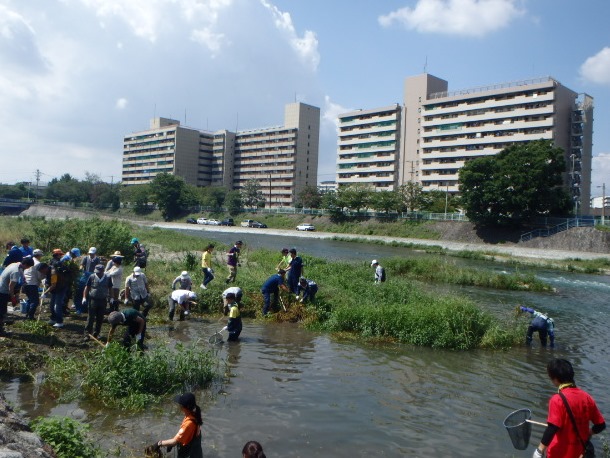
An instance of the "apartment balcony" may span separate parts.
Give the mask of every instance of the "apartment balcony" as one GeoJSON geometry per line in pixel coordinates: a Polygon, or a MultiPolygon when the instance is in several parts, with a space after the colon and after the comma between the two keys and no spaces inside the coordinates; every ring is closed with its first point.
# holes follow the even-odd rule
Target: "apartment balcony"
{"type": "Polygon", "coordinates": [[[371,124],[376,124],[381,122],[392,121],[397,121],[397,112],[390,112],[386,115],[381,116],[377,115],[364,119],[358,118],[348,121],[343,122],[341,117],[339,120],[339,124],[340,128],[354,126],[366,125],[371,124]]]}
{"type": "MultiPolygon", "coordinates": [[[[509,99],[495,100],[500,94],[485,97],[483,100],[467,104],[466,100],[460,101],[458,105],[445,108],[426,109],[422,110],[422,115],[427,116],[432,115],[436,116],[449,115],[470,110],[483,109],[489,109],[534,103],[535,102],[546,102],[554,100],[554,92],[550,90],[547,94],[534,96],[532,95],[527,96],[525,95],[516,96],[509,99]]],[[[434,103],[426,103],[425,108],[431,107],[434,103]]]]}
{"type": "MultiPolygon", "coordinates": [[[[377,137],[381,133],[397,133],[397,125],[389,125],[387,126],[373,126],[359,129],[355,129],[347,131],[344,130],[340,131],[338,135],[341,140],[347,137],[358,135],[371,135],[377,137]]],[[[344,139],[339,141],[345,141],[344,139]]]]}
{"type": "Polygon", "coordinates": [[[507,119],[526,116],[553,115],[554,113],[554,105],[551,104],[544,107],[533,108],[533,104],[531,108],[519,108],[512,111],[499,111],[501,112],[489,111],[481,114],[471,115],[462,114],[454,118],[427,120],[424,118],[421,123],[423,129],[439,125],[456,123],[477,122],[485,122],[491,120],[496,120],[507,119]]]}

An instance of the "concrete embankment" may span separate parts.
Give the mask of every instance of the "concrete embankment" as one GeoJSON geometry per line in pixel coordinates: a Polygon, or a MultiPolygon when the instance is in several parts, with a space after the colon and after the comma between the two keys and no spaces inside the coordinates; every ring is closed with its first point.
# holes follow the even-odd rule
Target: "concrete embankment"
{"type": "Polygon", "coordinates": [[[25,420],[18,415],[6,402],[4,397],[0,392],[0,458],[56,458],[56,455],[48,445],[43,443],[39,436],[32,432],[25,420]]]}

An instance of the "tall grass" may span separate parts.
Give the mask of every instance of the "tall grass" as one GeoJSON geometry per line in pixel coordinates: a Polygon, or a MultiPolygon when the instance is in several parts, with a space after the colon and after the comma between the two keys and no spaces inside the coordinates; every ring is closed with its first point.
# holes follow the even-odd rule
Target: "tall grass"
{"type": "Polygon", "coordinates": [[[216,375],[216,360],[210,352],[199,349],[195,345],[188,347],[177,345],[173,350],[166,347],[156,348],[143,353],[126,351],[121,345],[113,343],[103,351],[95,351],[83,356],[68,356],[64,358],[53,358],[48,365],[49,371],[45,381],[45,386],[52,394],[73,398],[76,394],[70,387],[79,386],[76,396],[95,401],[109,407],[133,410],[139,410],[171,393],[193,390],[198,387],[205,387],[216,375]]]}
{"type": "Polygon", "coordinates": [[[55,417],[38,417],[31,422],[32,429],[41,437],[43,441],[50,445],[58,458],[101,458],[103,455],[98,446],[88,437],[87,432],[91,427],[68,417],[55,417]]]}

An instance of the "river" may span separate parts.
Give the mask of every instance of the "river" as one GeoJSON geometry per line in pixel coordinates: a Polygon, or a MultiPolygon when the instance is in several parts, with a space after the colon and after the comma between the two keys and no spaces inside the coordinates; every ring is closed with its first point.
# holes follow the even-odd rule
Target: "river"
{"type": "MultiPolygon", "coordinates": [[[[263,444],[267,457],[366,457],[375,456],[530,457],[543,429],[534,425],[530,450],[514,450],[502,422],[511,411],[525,407],[532,410],[534,420],[545,422],[547,400],[555,390],[545,374],[545,363],[552,357],[565,357],[574,363],[577,383],[595,397],[602,412],[610,417],[610,402],[606,388],[610,370],[606,337],[610,280],[606,277],[537,269],[535,274],[558,289],[555,294],[493,291],[476,288],[434,287],[445,292],[466,295],[498,313],[509,314],[517,302],[548,312],[557,322],[557,348],[543,349],[536,340],[531,348],[521,347],[505,351],[482,350],[462,352],[418,348],[405,345],[372,345],[360,342],[342,342],[324,334],[313,333],[291,324],[265,324],[245,320],[242,342],[211,347],[221,360],[220,368],[226,377],[198,395],[204,414],[204,454],[210,457],[238,457],[245,441],[257,440],[263,444]]],[[[174,435],[182,417],[177,407],[170,403],[135,416],[76,403],[59,405],[39,395],[37,383],[12,380],[2,386],[7,398],[30,415],[69,414],[89,421],[105,448],[123,447],[123,456],[129,456],[129,447],[139,451],[144,444],[174,435]]],[[[373,258],[421,255],[409,249],[365,244],[257,235],[241,237],[252,247],[296,246],[302,252],[327,258],[369,261],[373,258]]],[[[166,338],[209,345],[204,340],[219,327],[202,319],[156,327],[166,338]]],[[[500,271],[510,269],[502,264],[446,258],[448,262],[476,264],[500,271]]],[[[236,235],[219,233],[217,241],[231,243],[236,235]]]]}

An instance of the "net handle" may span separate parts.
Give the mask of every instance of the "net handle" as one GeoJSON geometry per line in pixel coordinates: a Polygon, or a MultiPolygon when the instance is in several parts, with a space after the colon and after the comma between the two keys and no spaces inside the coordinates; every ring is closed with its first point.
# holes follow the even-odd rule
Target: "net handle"
{"type": "Polygon", "coordinates": [[[535,424],[541,426],[547,427],[549,425],[546,423],[544,423],[531,420],[529,419],[524,420],[529,423],[535,424]]]}

